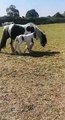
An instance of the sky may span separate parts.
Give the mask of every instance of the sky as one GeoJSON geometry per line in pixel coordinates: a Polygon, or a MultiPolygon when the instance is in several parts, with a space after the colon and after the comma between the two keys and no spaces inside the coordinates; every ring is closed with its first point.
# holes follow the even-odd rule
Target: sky
{"type": "Polygon", "coordinates": [[[44,17],[43,16],[45,17],[49,15],[53,16],[55,13],[60,12],[62,14],[65,10],[65,0],[0,0],[0,16],[2,16],[6,15],[6,8],[7,8],[11,5],[15,5],[16,7],[17,10],[18,8],[21,17],[24,16],[25,16],[25,15],[28,10],[35,9],[38,13],[40,17],[44,17]]]}

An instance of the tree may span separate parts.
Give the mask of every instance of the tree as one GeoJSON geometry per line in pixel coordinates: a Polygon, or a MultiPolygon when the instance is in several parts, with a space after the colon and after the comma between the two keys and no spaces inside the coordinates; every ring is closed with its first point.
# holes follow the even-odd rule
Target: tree
{"type": "Polygon", "coordinates": [[[19,12],[16,8],[15,5],[10,5],[9,8],[6,9],[7,15],[11,17],[19,17],[19,12]]]}
{"type": "Polygon", "coordinates": [[[35,9],[30,9],[32,10],[27,11],[26,16],[28,18],[32,18],[30,17],[34,18],[38,18],[39,16],[39,15],[36,11],[35,9]]]}
{"type": "Polygon", "coordinates": [[[64,16],[58,12],[52,17],[55,18],[64,18],[64,16]]]}

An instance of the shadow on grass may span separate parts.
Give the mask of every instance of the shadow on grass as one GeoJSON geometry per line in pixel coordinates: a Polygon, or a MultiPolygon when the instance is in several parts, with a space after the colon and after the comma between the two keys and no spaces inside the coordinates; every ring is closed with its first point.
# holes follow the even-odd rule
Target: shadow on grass
{"type": "Polygon", "coordinates": [[[42,51],[44,52],[40,51],[33,51],[29,54],[27,53],[23,54],[23,53],[20,55],[27,56],[37,57],[50,56],[54,56],[56,54],[60,54],[60,52],[54,51],[42,51]]]}
{"type": "Polygon", "coordinates": [[[50,56],[55,56],[56,54],[60,54],[60,52],[56,51],[33,51],[30,53],[20,53],[22,54],[18,56],[26,56],[37,57],[50,56]]]}
{"type": "Polygon", "coordinates": [[[56,54],[60,54],[60,52],[58,51],[33,51],[30,53],[21,53],[20,55],[18,54],[7,53],[1,52],[3,54],[13,55],[16,56],[26,56],[37,57],[50,56],[55,56],[56,54]]]}

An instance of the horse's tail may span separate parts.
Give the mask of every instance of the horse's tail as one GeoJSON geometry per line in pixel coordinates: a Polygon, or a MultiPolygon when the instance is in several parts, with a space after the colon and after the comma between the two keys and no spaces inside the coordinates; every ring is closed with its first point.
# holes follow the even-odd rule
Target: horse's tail
{"type": "Polygon", "coordinates": [[[9,37],[8,28],[6,26],[6,29],[4,29],[0,43],[0,52],[2,48],[6,47],[6,42],[9,37]]]}

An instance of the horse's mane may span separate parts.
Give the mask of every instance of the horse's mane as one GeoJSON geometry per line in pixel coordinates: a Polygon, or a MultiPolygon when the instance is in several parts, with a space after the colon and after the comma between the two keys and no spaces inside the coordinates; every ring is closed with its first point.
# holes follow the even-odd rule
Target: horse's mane
{"type": "MultiPolygon", "coordinates": [[[[28,23],[25,25],[31,25],[29,26],[33,27],[40,32],[42,32],[42,31],[38,26],[31,22],[32,23],[28,23]]],[[[46,32],[44,31],[43,31],[44,33],[46,32]]]]}
{"type": "Polygon", "coordinates": [[[31,26],[32,28],[32,26],[36,27],[36,25],[34,23],[31,22],[26,24],[27,26],[31,26]]]}

